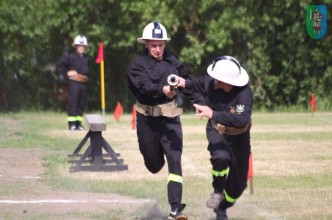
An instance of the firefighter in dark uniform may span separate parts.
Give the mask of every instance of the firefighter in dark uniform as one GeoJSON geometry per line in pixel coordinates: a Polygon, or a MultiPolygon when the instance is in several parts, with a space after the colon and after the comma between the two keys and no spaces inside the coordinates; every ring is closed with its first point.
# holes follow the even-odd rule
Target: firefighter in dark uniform
{"type": "Polygon", "coordinates": [[[73,45],[75,47],[76,51],[63,56],[58,60],[57,65],[57,71],[62,75],[68,78],[68,93],[67,114],[67,118],[69,129],[70,131],[79,130],[86,130],[82,125],[83,117],[85,106],[86,92],[87,94],[86,83],[88,81],[89,67],[89,59],[84,53],[88,43],[86,37],[82,35],[79,35],[75,37],[73,45]]]}
{"type": "Polygon", "coordinates": [[[201,117],[205,117],[209,119],[206,127],[206,131],[208,142],[208,149],[210,153],[210,159],[212,166],[212,172],[213,181],[212,185],[214,190],[206,204],[208,208],[212,208],[217,215],[217,220],[223,220],[228,219],[226,209],[232,206],[241,195],[247,186],[247,176],[250,152],[251,151],[250,136],[251,119],[253,103],[253,93],[248,83],[249,79],[247,72],[243,69],[235,58],[228,56],[216,57],[213,62],[207,69],[208,74],[192,80],[185,80],[181,77],[178,87],[183,87],[194,91],[198,91],[207,98],[207,105],[200,105],[194,104],[196,111],[196,116],[201,117]]]}
{"type": "MultiPolygon", "coordinates": [[[[170,40],[167,36],[166,30],[162,24],[155,21],[145,26],[142,36],[136,40],[145,45],[143,54],[133,59],[128,66],[128,87],[136,98],[137,122],[137,133],[140,152],[143,156],[146,168],[152,173],[157,173],[164,167],[166,157],[169,172],[167,181],[168,199],[171,209],[168,219],[185,220],[189,218],[182,212],[186,205],[181,203],[182,197],[182,185],[183,179],[182,175],[181,158],[183,146],[183,141],[182,126],[180,120],[180,116],[182,109],[177,107],[175,100],[178,92],[173,86],[168,84],[168,80],[170,76],[181,76],[185,78],[191,77],[191,74],[186,66],[175,57],[165,50],[166,41],[170,40]]],[[[192,103],[204,103],[202,95],[197,93],[190,93],[183,88],[181,92],[190,99],[192,103]]]]}

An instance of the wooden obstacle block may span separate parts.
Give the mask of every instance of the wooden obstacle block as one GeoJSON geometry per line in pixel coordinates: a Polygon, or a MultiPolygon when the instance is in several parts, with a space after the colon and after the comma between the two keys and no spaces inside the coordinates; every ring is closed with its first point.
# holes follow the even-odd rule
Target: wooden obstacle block
{"type": "Polygon", "coordinates": [[[123,164],[123,160],[118,158],[120,154],[115,152],[102,136],[102,131],[106,131],[106,124],[100,115],[86,115],[86,119],[89,130],[83,139],[71,155],[68,155],[69,159],[68,162],[75,164],[70,167],[70,172],[85,171],[115,171],[128,170],[128,165],[123,164]],[[90,144],[87,148],[83,155],[79,153],[86,143],[90,138],[90,144]],[[106,153],[102,153],[104,149],[106,153]]]}
{"type": "Polygon", "coordinates": [[[105,131],[106,129],[106,124],[102,118],[101,115],[86,115],[86,120],[89,130],[94,131],[105,131]]]}

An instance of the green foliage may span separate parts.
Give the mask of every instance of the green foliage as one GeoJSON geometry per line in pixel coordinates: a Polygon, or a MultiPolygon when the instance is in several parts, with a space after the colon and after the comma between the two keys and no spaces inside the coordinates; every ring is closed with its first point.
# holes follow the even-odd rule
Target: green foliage
{"type": "MultiPolygon", "coordinates": [[[[208,0],[204,1],[192,0],[169,0],[165,1],[145,0],[139,1],[125,0],[121,1],[109,0],[60,0],[56,1],[46,0],[30,0],[26,1],[14,0],[1,0],[0,5],[0,78],[0,111],[28,109],[55,109],[64,110],[64,102],[58,98],[59,86],[59,78],[55,70],[55,64],[59,57],[73,49],[71,45],[74,37],[78,34],[86,35],[89,43],[87,54],[91,57],[92,67],[88,99],[88,110],[97,110],[100,106],[100,66],[94,63],[100,41],[104,42],[105,67],[106,109],[112,110],[118,100],[124,105],[125,111],[129,112],[134,101],[132,95],[127,88],[126,69],[131,59],[142,51],[143,47],[136,42],[136,38],[140,36],[145,25],[156,19],[164,24],[171,39],[168,45],[168,49],[190,66],[195,76],[205,74],[207,67],[215,56],[231,55],[237,58],[250,75],[255,97],[255,105],[270,110],[283,106],[299,105],[304,107],[308,106],[311,93],[315,92],[320,99],[325,110],[331,110],[332,90],[329,88],[332,82],[332,68],[328,66],[331,62],[332,52],[331,44],[331,23],[328,19],[327,35],[319,40],[313,40],[307,34],[305,28],[306,13],[305,8],[308,3],[302,0],[268,1],[240,1],[208,0]]],[[[332,9],[330,1],[326,1],[328,12],[332,9]]]]}

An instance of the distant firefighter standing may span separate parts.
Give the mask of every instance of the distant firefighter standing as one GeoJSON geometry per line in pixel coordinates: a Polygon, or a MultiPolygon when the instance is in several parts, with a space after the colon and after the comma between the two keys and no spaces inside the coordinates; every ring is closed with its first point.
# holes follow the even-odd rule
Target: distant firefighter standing
{"type": "Polygon", "coordinates": [[[81,35],[77,35],[74,40],[73,45],[75,47],[76,51],[65,55],[60,58],[57,63],[57,71],[66,78],[68,79],[68,94],[67,111],[67,115],[68,127],[70,131],[79,130],[86,130],[82,125],[84,111],[87,91],[86,84],[88,80],[89,72],[89,58],[85,54],[85,50],[88,44],[86,36],[81,35]]]}

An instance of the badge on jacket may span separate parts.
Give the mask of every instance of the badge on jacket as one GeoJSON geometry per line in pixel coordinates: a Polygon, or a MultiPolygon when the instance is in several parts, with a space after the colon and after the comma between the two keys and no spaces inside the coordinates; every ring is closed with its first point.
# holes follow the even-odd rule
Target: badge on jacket
{"type": "Polygon", "coordinates": [[[243,105],[237,105],[236,108],[236,113],[241,114],[243,111],[244,113],[245,106],[243,105]]]}

